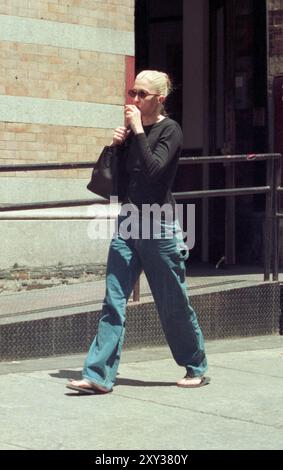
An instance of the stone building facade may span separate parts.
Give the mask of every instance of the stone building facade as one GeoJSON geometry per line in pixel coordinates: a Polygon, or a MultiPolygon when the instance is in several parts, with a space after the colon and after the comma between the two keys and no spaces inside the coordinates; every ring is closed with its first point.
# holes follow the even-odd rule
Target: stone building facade
{"type": "Polygon", "coordinates": [[[272,64],[272,58],[280,56],[283,57],[283,0],[267,0],[268,12],[269,34],[269,48],[270,62],[274,68],[273,73],[282,72],[282,63],[281,68],[276,70],[275,64],[272,64]]]}
{"type": "MultiPolygon", "coordinates": [[[[125,101],[125,91],[134,74],[134,59],[137,66],[163,68],[173,72],[177,81],[174,116],[183,126],[185,147],[190,155],[214,155],[223,152],[242,153],[281,150],[276,147],[274,113],[274,78],[283,74],[283,0],[137,0],[0,0],[0,165],[22,163],[95,161],[103,146],[109,142],[113,128],[123,123],[123,105],[125,101]]],[[[0,255],[0,267],[7,268],[17,264],[41,266],[51,264],[101,263],[105,261],[108,245],[106,240],[92,240],[89,236],[90,215],[88,208],[80,208],[1,214],[0,236],[4,243],[0,255]]],[[[86,187],[91,170],[64,170],[26,173],[0,173],[0,203],[11,203],[92,198],[86,187]]],[[[178,190],[199,189],[199,183],[207,181],[208,175],[200,175],[198,169],[187,177],[183,170],[178,190]]],[[[255,224],[262,224],[263,212],[254,207],[254,200],[246,198],[244,210],[249,209],[245,220],[255,220],[255,224]]],[[[203,261],[209,259],[208,244],[215,246],[213,235],[217,239],[219,235],[216,230],[201,241],[203,261]]],[[[254,184],[254,173],[244,171],[241,176],[243,184],[254,184]]],[[[243,254],[251,252],[250,245],[240,246],[243,254]]],[[[219,173],[212,174],[212,184],[219,183],[219,173]]],[[[217,225],[223,239],[223,216],[217,225]]],[[[209,217],[199,214],[198,218],[206,225],[209,217]]],[[[261,233],[257,225],[251,225],[251,233],[261,233]]],[[[221,239],[219,253],[213,254],[217,258],[224,253],[221,239]]],[[[213,216],[225,214],[216,206],[213,216]]],[[[198,229],[200,234],[209,232],[206,227],[198,229]]],[[[261,252],[262,236],[260,242],[255,254],[261,252]]]]}
{"type": "MultiPolygon", "coordinates": [[[[133,73],[134,43],[134,0],[0,0],[0,165],[27,163],[95,161],[103,146],[110,141],[113,128],[123,123],[123,109],[127,77],[133,73]]],[[[10,213],[11,220],[3,220],[4,214],[1,221],[0,238],[5,241],[4,251],[0,251],[0,266],[5,267],[15,263],[32,264],[41,264],[63,262],[85,262],[88,256],[89,242],[87,235],[87,221],[73,221],[74,217],[83,215],[86,210],[82,208],[71,210],[36,211],[32,213],[38,220],[27,220],[31,213],[10,213]]],[[[48,172],[0,173],[0,203],[14,203],[53,200],[84,199],[92,196],[85,188],[91,170],[64,170],[48,172]]],[[[96,254],[98,258],[106,255],[103,242],[96,254]]]]}

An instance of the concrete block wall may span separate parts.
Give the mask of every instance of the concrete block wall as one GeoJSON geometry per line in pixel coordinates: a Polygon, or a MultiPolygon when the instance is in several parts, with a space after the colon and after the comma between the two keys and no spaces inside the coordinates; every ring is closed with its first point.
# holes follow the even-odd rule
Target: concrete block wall
{"type": "MultiPolygon", "coordinates": [[[[127,76],[131,71],[127,70],[128,58],[134,57],[134,0],[0,0],[0,164],[88,161],[96,160],[103,146],[110,142],[113,128],[123,123],[123,109],[127,76]]],[[[61,199],[75,199],[93,197],[86,189],[91,170],[65,170],[24,173],[0,173],[0,202],[26,202],[61,199]]],[[[16,221],[13,213],[13,220],[0,223],[0,238],[5,241],[6,263],[3,251],[0,255],[2,267],[8,267],[12,261],[20,264],[27,258],[14,249],[17,239],[15,227],[21,225],[22,249],[23,255],[31,241],[30,225],[25,221],[16,221]],[[11,238],[7,238],[7,233],[15,233],[11,238]]],[[[56,238],[52,239],[52,232],[60,233],[60,224],[54,220],[63,213],[58,209],[53,219],[44,222],[48,227],[48,240],[44,240],[44,230],[33,223],[34,239],[51,247],[52,258],[56,259],[56,238]]],[[[80,263],[80,243],[75,246],[60,243],[59,255],[68,262],[75,262],[74,251],[80,263]]],[[[71,232],[81,233],[83,225],[82,220],[69,222],[71,232]]],[[[47,251],[43,259],[37,258],[37,265],[49,263],[47,251]]],[[[44,220],[47,211],[36,214],[44,220]]],[[[87,240],[83,250],[88,252],[87,240]]]]}

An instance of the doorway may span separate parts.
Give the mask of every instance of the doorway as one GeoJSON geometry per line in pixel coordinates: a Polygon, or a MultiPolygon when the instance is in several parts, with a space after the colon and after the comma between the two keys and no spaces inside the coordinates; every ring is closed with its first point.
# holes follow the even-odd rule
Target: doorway
{"type": "Polygon", "coordinates": [[[143,0],[136,0],[135,5],[135,33],[136,55],[136,72],[146,69],[160,70],[166,72],[172,80],[174,88],[173,92],[168,98],[168,108],[170,112],[170,116],[182,126],[182,114],[183,104],[182,100],[183,58],[183,36],[182,32],[183,26],[183,0],[143,0]]]}
{"type": "MultiPolygon", "coordinates": [[[[166,71],[172,77],[175,89],[168,101],[169,115],[182,125],[184,136],[184,156],[192,156],[268,152],[267,107],[267,59],[266,36],[266,0],[173,0],[135,0],[136,71],[149,68],[166,71]]],[[[229,201],[229,208],[223,199],[212,199],[208,202],[197,200],[188,202],[196,204],[196,244],[191,253],[191,260],[206,261],[215,264],[227,251],[227,237],[231,242],[229,257],[233,263],[260,262],[260,239],[256,250],[252,249],[254,233],[261,233],[264,198],[260,196],[246,196],[229,201]]],[[[225,187],[226,183],[244,186],[264,184],[265,163],[256,166],[244,164],[226,171],[222,165],[215,164],[203,170],[199,165],[183,167],[176,177],[174,191],[196,190],[206,186],[213,188],[225,187]]]]}

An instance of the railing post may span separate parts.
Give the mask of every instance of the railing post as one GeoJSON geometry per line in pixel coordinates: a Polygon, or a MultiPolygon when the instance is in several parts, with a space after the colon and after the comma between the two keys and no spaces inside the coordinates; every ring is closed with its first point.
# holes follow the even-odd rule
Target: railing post
{"type": "MultiPolygon", "coordinates": [[[[202,228],[201,251],[201,261],[207,263],[209,259],[209,247],[208,230],[206,229],[209,225],[209,198],[203,198],[202,201],[201,211],[202,223],[202,228]]],[[[210,170],[209,164],[203,164],[202,175],[202,190],[209,190],[209,168],[210,170]]]]}
{"type": "MultiPolygon", "coordinates": [[[[226,265],[233,265],[236,263],[235,258],[236,258],[235,247],[235,197],[225,198],[225,261],[226,265]]],[[[225,166],[225,174],[226,188],[235,188],[235,167],[234,163],[227,163],[225,166]]]]}
{"type": "Polygon", "coordinates": [[[272,224],[273,208],[273,194],[274,176],[273,178],[274,170],[274,160],[275,159],[271,158],[267,160],[267,164],[266,185],[270,187],[270,191],[266,194],[265,211],[264,237],[264,281],[270,281],[271,256],[271,242],[272,230],[273,222],[272,224]]]}
{"type": "Polygon", "coordinates": [[[274,163],[274,173],[273,196],[273,264],[273,281],[278,281],[279,277],[279,242],[278,244],[279,236],[279,217],[276,215],[279,213],[280,203],[280,194],[278,190],[280,186],[281,182],[281,158],[277,158],[274,163]]]}
{"type": "Polygon", "coordinates": [[[140,300],[140,276],[139,276],[135,284],[133,291],[133,301],[135,302],[139,302],[140,300]]]}

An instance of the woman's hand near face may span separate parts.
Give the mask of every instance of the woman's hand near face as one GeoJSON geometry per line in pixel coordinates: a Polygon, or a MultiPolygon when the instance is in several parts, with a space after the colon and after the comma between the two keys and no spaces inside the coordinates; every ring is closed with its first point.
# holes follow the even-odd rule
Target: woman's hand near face
{"type": "Polygon", "coordinates": [[[113,135],[112,145],[121,145],[126,139],[130,131],[130,130],[125,127],[119,127],[115,129],[113,135]]]}
{"type": "Polygon", "coordinates": [[[131,128],[135,134],[144,132],[142,124],[141,113],[139,109],[134,105],[126,105],[125,108],[125,118],[126,122],[131,128]]]}

